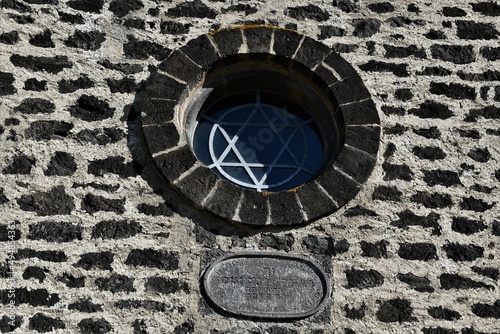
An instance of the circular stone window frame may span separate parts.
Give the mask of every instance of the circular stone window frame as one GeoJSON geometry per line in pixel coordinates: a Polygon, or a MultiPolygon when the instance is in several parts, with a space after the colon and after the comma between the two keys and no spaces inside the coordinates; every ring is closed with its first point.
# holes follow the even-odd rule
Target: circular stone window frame
{"type": "Polygon", "coordinates": [[[380,121],[377,110],[369,92],[355,69],[334,50],[323,44],[295,31],[272,26],[239,26],[199,36],[169,55],[149,78],[141,108],[142,131],[152,157],[158,169],[172,187],[177,190],[197,206],[228,220],[251,225],[295,225],[315,220],[335,212],[356,196],[370,175],[376,163],[380,137],[380,121]],[[221,177],[197,160],[190,145],[186,131],[186,110],[192,110],[192,103],[202,91],[206,75],[220,59],[243,54],[270,54],[287,58],[305,66],[328,87],[327,95],[331,96],[344,122],[344,143],[340,152],[334,161],[323,169],[321,174],[299,187],[287,191],[273,192],[260,192],[239,186],[221,177]]]}

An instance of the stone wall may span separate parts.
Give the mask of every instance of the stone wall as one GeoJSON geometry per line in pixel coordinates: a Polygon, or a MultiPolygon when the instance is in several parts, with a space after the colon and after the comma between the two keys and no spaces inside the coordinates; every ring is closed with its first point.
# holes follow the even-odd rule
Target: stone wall
{"type": "Polygon", "coordinates": [[[1,286],[0,332],[121,333],[463,333],[500,333],[499,261],[500,223],[499,205],[500,183],[500,6],[499,2],[461,1],[249,1],[197,0],[191,1],[105,0],[0,0],[0,206],[1,286]],[[190,40],[217,29],[249,24],[270,25],[291,29],[318,40],[342,55],[359,72],[380,112],[382,133],[376,168],[358,196],[336,213],[304,226],[289,228],[248,226],[228,223],[195,207],[165,184],[151,160],[140,131],[140,117],[134,101],[140,100],[145,83],[161,61],[190,40]],[[206,312],[200,295],[199,278],[206,252],[226,253],[246,250],[285,252],[326,259],[332,288],[331,303],[322,321],[249,321],[206,312]]]}

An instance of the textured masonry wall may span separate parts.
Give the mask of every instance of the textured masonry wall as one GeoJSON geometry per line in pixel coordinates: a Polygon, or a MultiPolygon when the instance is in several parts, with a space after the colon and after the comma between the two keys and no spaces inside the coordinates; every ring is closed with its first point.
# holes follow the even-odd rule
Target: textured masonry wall
{"type": "Polygon", "coordinates": [[[500,3],[471,1],[222,1],[70,0],[0,0],[0,215],[0,274],[1,332],[122,333],[492,333],[500,332],[499,258],[500,116],[500,3]],[[242,24],[268,24],[295,29],[334,48],[358,70],[380,111],[382,134],[377,166],[361,192],[345,208],[319,221],[296,228],[254,228],[228,224],[191,207],[187,201],[166,186],[146,154],[133,101],[139,99],[144,82],[171,51],[212,30],[242,24]],[[243,250],[279,251],[330,258],[329,272],[333,291],[330,311],[323,321],[259,322],[229,318],[205,312],[199,297],[198,273],[202,268],[201,258],[209,251],[223,253],[243,250]],[[9,318],[9,287],[15,283],[15,322],[9,318]],[[17,248],[11,278],[8,256],[12,245],[17,248]]]}

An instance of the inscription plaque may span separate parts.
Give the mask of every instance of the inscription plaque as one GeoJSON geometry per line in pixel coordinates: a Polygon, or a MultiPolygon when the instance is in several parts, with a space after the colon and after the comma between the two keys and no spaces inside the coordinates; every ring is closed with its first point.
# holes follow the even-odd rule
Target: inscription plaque
{"type": "Polygon", "coordinates": [[[222,312],[238,316],[257,318],[302,318],[310,316],[319,310],[329,295],[329,281],[323,270],[309,258],[278,253],[266,253],[244,252],[220,257],[205,272],[202,279],[204,294],[212,306],[222,312]]]}

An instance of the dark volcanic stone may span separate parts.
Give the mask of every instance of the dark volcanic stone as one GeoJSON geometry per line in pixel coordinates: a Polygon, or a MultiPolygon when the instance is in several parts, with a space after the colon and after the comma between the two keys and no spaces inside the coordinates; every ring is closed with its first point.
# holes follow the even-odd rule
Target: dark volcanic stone
{"type": "MultiPolygon", "coordinates": [[[[33,91],[46,91],[47,89],[47,82],[46,80],[42,80],[40,81],[35,78],[31,78],[26,80],[24,86],[24,90],[33,91]]],[[[2,89],[0,86],[0,95],[2,95],[2,89]]],[[[0,72],[0,76],[1,78],[1,74],[0,72]]]]}
{"type": "Polygon", "coordinates": [[[144,6],[142,2],[138,0],[115,0],[111,2],[109,6],[109,10],[119,17],[122,17],[128,14],[129,12],[143,8],[144,6]]]}
{"type": "Polygon", "coordinates": [[[274,193],[269,195],[270,218],[272,223],[276,225],[290,225],[297,224],[301,223],[304,219],[303,211],[300,205],[297,197],[295,193],[289,192],[283,192],[278,195],[274,193]]]}
{"type": "Polygon", "coordinates": [[[460,208],[464,210],[466,210],[478,212],[484,212],[490,209],[495,206],[496,202],[494,202],[490,204],[481,200],[482,199],[478,199],[471,197],[467,197],[469,198],[462,198],[462,200],[460,203],[460,208]]]}
{"type": "MultiPolygon", "coordinates": [[[[21,236],[21,232],[18,228],[13,229],[12,230],[10,226],[1,224],[0,227],[0,242],[19,240],[21,236]],[[9,230],[14,232],[13,236],[11,231],[9,235],[9,230]]],[[[13,222],[16,227],[19,227],[20,223],[19,221],[15,221],[13,222]]]]}
{"type": "Polygon", "coordinates": [[[164,21],[160,22],[160,33],[170,35],[170,34],[177,35],[187,34],[189,31],[190,27],[192,27],[192,24],[188,23],[184,23],[175,21],[164,21]]]}
{"type": "Polygon", "coordinates": [[[451,321],[460,319],[461,317],[460,313],[457,312],[450,309],[444,308],[440,306],[441,307],[432,307],[428,309],[428,314],[434,318],[439,319],[451,321]]]}
{"type": "Polygon", "coordinates": [[[394,7],[391,3],[387,2],[382,2],[378,3],[375,3],[368,5],[368,8],[372,11],[379,14],[385,13],[392,12],[394,11],[394,7]]]}
{"type": "Polygon", "coordinates": [[[359,9],[358,0],[334,0],[333,2],[333,6],[335,6],[344,12],[348,13],[355,12],[359,9]]]}
{"type": "Polygon", "coordinates": [[[168,278],[157,276],[148,278],[145,284],[145,290],[149,292],[156,292],[166,294],[171,294],[183,291],[187,293],[190,291],[189,286],[187,283],[176,278],[168,278]]]}
{"type": "Polygon", "coordinates": [[[399,280],[409,285],[415,290],[419,292],[428,292],[430,293],[435,291],[435,289],[431,286],[430,281],[430,280],[424,277],[418,277],[411,273],[406,273],[408,274],[398,274],[397,277],[399,280]]]}
{"type": "Polygon", "coordinates": [[[76,30],[74,34],[65,41],[65,45],[69,47],[78,48],[85,50],[89,50],[94,51],[99,49],[106,38],[104,33],[97,31],[90,31],[86,32],[78,30],[76,30]]]}
{"type": "Polygon", "coordinates": [[[364,289],[379,286],[384,283],[384,279],[382,275],[377,271],[372,269],[370,270],[357,270],[352,268],[344,272],[346,276],[348,282],[346,288],[353,288],[364,289]]]}
{"type": "Polygon", "coordinates": [[[72,107],[69,110],[72,116],[79,118],[86,121],[97,121],[106,119],[112,117],[116,108],[110,108],[108,103],[100,100],[94,96],[86,95],[82,95],[77,101],[77,103],[72,107]]]}
{"type": "Polygon", "coordinates": [[[292,248],[294,242],[294,238],[292,234],[279,235],[271,234],[263,234],[261,238],[259,243],[259,247],[265,248],[267,247],[282,251],[289,252],[292,248]]]}
{"type": "Polygon", "coordinates": [[[466,121],[470,122],[474,122],[479,118],[477,117],[482,117],[486,119],[500,119],[500,108],[495,106],[487,106],[481,109],[472,109],[465,120],[466,121]]]}
{"type": "Polygon", "coordinates": [[[244,35],[247,40],[248,53],[268,53],[270,49],[271,42],[273,31],[273,29],[262,27],[263,28],[257,27],[259,28],[245,29],[243,31],[244,35]]]}
{"type": "Polygon", "coordinates": [[[76,134],[76,138],[79,140],[92,143],[92,144],[105,145],[118,142],[125,137],[125,133],[121,129],[115,128],[102,128],[104,129],[83,130],[76,134]]]}
{"type": "Polygon", "coordinates": [[[201,203],[207,196],[213,188],[218,178],[214,172],[207,168],[203,166],[204,167],[199,167],[187,176],[182,179],[176,186],[181,190],[184,195],[196,203],[201,203]]]}
{"type": "Polygon", "coordinates": [[[168,310],[171,306],[161,302],[149,300],[121,300],[114,303],[115,306],[119,309],[132,309],[143,308],[147,310],[155,311],[160,312],[164,312],[168,310]]]}
{"type": "Polygon", "coordinates": [[[96,319],[92,318],[82,319],[78,324],[78,326],[83,334],[102,334],[110,332],[112,328],[111,324],[103,318],[96,319]]]}
{"type": "Polygon", "coordinates": [[[405,299],[398,298],[390,300],[384,301],[381,305],[376,315],[378,320],[384,322],[400,322],[398,323],[415,321],[417,319],[412,316],[413,309],[410,302],[405,299]]]}
{"type": "Polygon", "coordinates": [[[413,94],[410,89],[397,89],[395,93],[395,98],[404,102],[410,100],[413,96],[413,94]]]}
{"type": "Polygon", "coordinates": [[[12,318],[9,316],[5,315],[4,314],[0,320],[0,332],[5,333],[13,332],[14,331],[18,328],[20,327],[23,322],[23,318],[20,316],[16,315],[12,318]]]}
{"type": "Polygon", "coordinates": [[[463,9],[456,7],[443,7],[443,15],[447,17],[462,17],[467,15],[467,14],[463,9]]]}
{"type": "Polygon", "coordinates": [[[476,315],[482,318],[489,318],[500,319],[500,300],[498,300],[493,304],[492,305],[479,303],[473,305],[472,308],[472,312],[476,315]]]}
{"type": "Polygon", "coordinates": [[[2,173],[7,174],[12,174],[27,175],[31,173],[31,169],[35,166],[36,160],[34,157],[30,157],[23,154],[20,155],[16,156],[9,165],[8,165],[3,169],[2,173]]]}
{"type": "Polygon", "coordinates": [[[453,231],[468,235],[470,235],[484,230],[488,227],[482,221],[478,220],[473,220],[462,217],[454,217],[452,221],[452,225],[451,227],[453,231]]]}
{"type": "Polygon", "coordinates": [[[389,63],[371,60],[367,63],[359,66],[360,70],[371,72],[392,72],[395,76],[402,77],[406,77],[410,75],[407,69],[408,65],[406,64],[399,64],[389,63]]]}
{"type": "Polygon", "coordinates": [[[63,283],[69,288],[80,288],[85,286],[85,277],[76,277],[70,274],[65,273],[61,276],[57,277],[57,280],[63,283]]]}
{"type": "Polygon", "coordinates": [[[166,204],[165,203],[161,203],[156,206],[143,203],[137,206],[137,208],[139,212],[149,216],[172,216],[173,212],[171,208],[166,204]]]}
{"type": "Polygon", "coordinates": [[[176,179],[183,173],[193,166],[193,165],[197,160],[193,154],[189,146],[185,146],[165,154],[155,157],[155,162],[167,179],[172,181],[176,179]]]}
{"type": "Polygon", "coordinates": [[[94,239],[98,238],[107,239],[118,239],[127,238],[135,235],[142,232],[142,226],[138,222],[134,221],[102,221],[95,225],[92,231],[92,238],[94,239]]]}
{"type": "Polygon", "coordinates": [[[134,78],[128,77],[124,77],[126,78],[118,79],[113,79],[109,78],[105,80],[107,84],[110,89],[111,93],[131,93],[135,92],[140,89],[140,84],[136,83],[134,78]]]}
{"type": "Polygon", "coordinates": [[[293,18],[298,20],[302,20],[309,19],[321,22],[322,21],[326,21],[331,16],[326,12],[319,7],[311,4],[306,6],[292,7],[288,7],[285,11],[285,15],[293,18]]]}
{"type": "Polygon", "coordinates": [[[437,127],[433,126],[429,127],[431,128],[425,129],[414,129],[413,132],[414,133],[420,136],[424,137],[428,139],[436,139],[441,137],[441,132],[437,127]]]}
{"type": "Polygon", "coordinates": [[[437,252],[436,248],[434,244],[426,243],[401,243],[397,254],[402,258],[409,260],[413,260],[428,261],[433,259],[437,259],[437,252]]]}
{"type": "Polygon", "coordinates": [[[350,308],[347,304],[345,305],[344,306],[344,310],[346,318],[352,319],[355,320],[363,319],[365,317],[365,313],[366,305],[363,303],[359,308],[351,307],[350,308]]]}
{"type": "Polygon", "coordinates": [[[318,35],[318,39],[323,40],[332,37],[336,37],[345,36],[346,33],[344,29],[332,26],[319,26],[320,30],[320,34],[318,35]]]}
{"type": "Polygon", "coordinates": [[[68,305],[68,310],[75,310],[80,312],[91,313],[98,312],[102,312],[102,304],[95,304],[89,299],[83,299],[76,302],[72,303],[68,305]]]}
{"type": "Polygon", "coordinates": [[[22,67],[30,69],[34,71],[45,71],[52,74],[56,74],[64,70],[64,68],[71,68],[73,65],[66,56],[43,57],[12,55],[9,60],[17,67],[22,67]]]}
{"type": "Polygon", "coordinates": [[[359,37],[365,38],[366,37],[370,37],[378,32],[382,23],[379,20],[375,19],[355,19],[352,24],[353,24],[355,31],[354,29],[353,35],[359,37]]]}
{"type": "Polygon", "coordinates": [[[98,64],[108,69],[119,71],[127,75],[138,73],[142,71],[142,66],[139,64],[131,64],[123,63],[115,64],[106,59],[98,61],[98,64]]]}
{"type": "Polygon", "coordinates": [[[79,225],[74,225],[68,222],[43,221],[29,226],[29,230],[28,239],[37,240],[45,240],[49,242],[70,242],[74,240],[81,240],[83,228],[79,225]]]}
{"type": "Polygon", "coordinates": [[[78,79],[74,80],[64,79],[58,82],[59,92],[64,94],[66,93],[70,93],[74,92],[79,89],[82,89],[91,88],[95,86],[95,84],[91,79],[90,80],[86,74],[82,74],[78,79]]]}
{"type": "Polygon", "coordinates": [[[474,51],[474,47],[471,45],[464,46],[454,45],[442,45],[436,44],[431,46],[431,53],[433,58],[455,63],[456,64],[466,64],[475,61],[476,55],[474,51]]]}
{"type": "Polygon", "coordinates": [[[130,252],[125,262],[125,264],[132,266],[142,266],[162,269],[163,270],[174,270],[178,269],[179,263],[179,254],[174,252],[153,249],[135,249],[130,252]]]}
{"type": "Polygon", "coordinates": [[[34,266],[30,266],[26,268],[26,269],[23,273],[22,277],[26,280],[33,278],[38,279],[39,283],[42,283],[45,279],[46,277],[45,270],[39,267],[34,266]]]}
{"type": "MultiPolygon", "coordinates": [[[[56,304],[60,299],[58,294],[51,294],[45,289],[29,290],[25,288],[15,288],[15,294],[14,299],[16,305],[24,304],[28,304],[32,306],[52,306],[56,304]]],[[[9,304],[9,301],[13,299],[8,297],[10,293],[9,290],[0,290],[0,304],[9,304]]]]}
{"type": "Polygon", "coordinates": [[[0,4],[0,8],[4,8],[11,9],[15,10],[21,13],[30,12],[32,11],[32,8],[26,5],[21,2],[14,0],[3,0],[0,4]]]}
{"type": "Polygon", "coordinates": [[[110,252],[102,252],[98,253],[90,253],[82,254],[79,261],[75,265],[76,267],[80,267],[86,270],[99,269],[112,271],[111,263],[113,262],[114,254],[110,252]]]}
{"type": "Polygon", "coordinates": [[[488,162],[491,157],[491,154],[487,148],[477,148],[468,152],[468,156],[475,161],[482,163],[488,162]]]}
{"type": "Polygon", "coordinates": [[[91,13],[100,13],[105,1],[103,0],[71,0],[66,3],[68,6],[76,10],[78,10],[91,13]]]}
{"type": "Polygon", "coordinates": [[[66,13],[59,11],[58,12],[60,21],[63,22],[77,24],[84,24],[85,22],[84,18],[80,15],[82,14],[74,14],[66,13]]]}
{"type": "Polygon", "coordinates": [[[389,244],[387,241],[383,240],[373,243],[366,242],[361,240],[360,245],[362,250],[362,254],[361,255],[365,257],[382,258],[387,258],[387,247],[389,244]]]}
{"type": "MultiPolygon", "coordinates": [[[[441,327],[434,327],[430,328],[422,328],[422,333],[425,334],[459,334],[459,332],[455,330],[441,327]]],[[[464,334],[463,331],[462,334],[464,334]]]]}
{"type": "Polygon", "coordinates": [[[19,35],[17,31],[10,31],[12,32],[7,32],[0,34],[0,43],[11,45],[15,44],[20,41],[19,36],[19,35]]]}
{"type": "Polygon", "coordinates": [[[405,210],[397,214],[400,219],[395,221],[391,222],[391,225],[406,229],[410,226],[423,226],[421,227],[426,228],[433,227],[432,235],[441,235],[441,227],[439,224],[440,215],[432,212],[425,216],[420,216],[415,214],[409,210],[405,210]]]}
{"type": "Polygon", "coordinates": [[[57,151],[51,159],[49,163],[45,172],[45,175],[50,176],[54,175],[61,176],[66,176],[73,175],[77,168],[76,162],[74,157],[70,154],[66,152],[57,151]]]}
{"type": "Polygon", "coordinates": [[[82,209],[91,214],[101,211],[108,211],[118,213],[125,213],[124,203],[125,205],[125,199],[113,199],[107,198],[100,196],[91,194],[87,194],[83,200],[81,205],[82,209]]]}
{"type": "Polygon", "coordinates": [[[123,178],[132,177],[137,176],[137,171],[134,162],[124,163],[125,158],[120,156],[113,156],[104,159],[91,161],[88,168],[88,173],[97,176],[103,176],[106,174],[111,173],[116,174],[123,178]]]}
{"type": "Polygon", "coordinates": [[[55,112],[55,104],[50,101],[45,99],[37,98],[25,98],[20,105],[14,108],[14,112],[29,114],[45,113],[46,114],[55,112]]]}
{"type": "Polygon", "coordinates": [[[477,94],[474,87],[469,86],[461,84],[450,83],[450,84],[443,83],[431,82],[430,89],[430,93],[438,95],[443,95],[453,99],[464,99],[475,100],[477,94]]]}
{"type": "Polygon", "coordinates": [[[30,195],[25,195],[16,200],[21,209],[25,211],[33,211],[42,216],[63,214],[70,214],[75,207],[72,196],[67,195],[63,186],[57,186],[46,192],[36,192],[30,195]]]}
{"type": "Polygon", "coordinates": [[[39,141],[55,139],[61,139],[68,136],[70,131],[73,127],[73,124],[65,122],[57,121],[34,121],[26,131],[26,135],[28,139],[36,140],[39,141]]]}
{"type": "MultiPolygon", "coordinates": [[[[175,327],[174,330],[173,334],[193,334],[195,333],[194,328],[195,330],[194,323],[190,320],[188,320],[188,321],[182,324],[175,327]]],[[[277,333],[270,332],[270,334],[280,334],[276,332],[277,333]]],[[[295,333],[290,333],[293,334],[295,333]]]]}
{"type": "Polygon", "coordinates": [[[413,114],[421,118],[432,118],[447,119],[453,116],[453,112],[446,105],[436,102],[428,100],[421,104],[419,109],[409,109],[409,113],[413,114]]]}
{"type": "Polygon", "coordinates": [[[243,198],[241,201],[241,205],[240,209],[239,214],[240,219],[248,224],[257,225],[265,225],[268,219],[269,215],[269,200],[268,196],[264,196],[262,193],[248,190],[243,190],[243,198]]]}
{"type": "Polygon", "coordinates": [[[4,72],[0,72],[0,96],[15,94],[18,90],[13,86],[14,80],[15,82],[14,76],[13,74],[4,72]]]}
{"type": "Polygon", "coordinates": [[[427,58],[426,53],[424,48],[419,48],[415,45],[413,45],[406,47],[400,47],[389,45],[384,44],[384,48],[386,51],[385,57],[390,58],[402,58],[406,57],[413,56],[417,58],[427,58]]]}
{"type": "Polygon", "coordinates": [[[463,289],[482,288],[486,288],[492,290],[495,288],[490,285],[464,277],[454,274],[445,274],[440,275],[440,282],[442,289],[446,290],[455,289],[463,289]]]}
{"type": "Polygon", "coordinates": [[[492,230],[492,234],[496,236],[500,236],[500,221],[495,220],[494,222],[493,220],[492,226],[493,224],[492,230]]]}
{"type": "Polygon", "coordinates": [[[170,50],[160,44],[148,41],[142,41],[137,39],[132,35],[127,35],[128,42],[123,45],[123,49],[124,53],[127,58],[138,59],[147,59],[151,56],[160,61],[165,59],[170,53],[170,50]]]}
{"type": "Polygon", "coordinates": [[[322,237],[318,238],[317,236],[311,235],[302,239],[302,245],[310,252],[314,254],[325,255],[330,255],[335,256],[347,252],[349,249],[350,245],[346,239],[343,239],[336,241],[330,237],[322,237]]]}
{"type": "Polygon", "coordinates": [[[29,330],[35,330],[40,333],[52,332],[54,330],[67,328],[64,322],[58,319],[49,317],[39,312],[34,315],[34,316],[30,318],[29,323],[29,330]]]}
{"type": "Polygon", "coordinates": [[[9,14],[9,17],[19,24],[31,24],[35,22],[35,20],[32,16],[26,15],[21,15],[9,14]]]}
{"type": "Polygon", "coordinates": [[[191,41],[186,45],[180,49],[183,52],[192,60],[199,65],[205,69],[212,65],[219,57],[213,45],[208,36],[202,35],[197,38],[191,41]]]}
{"type": "Polygon", "coordinates": [[[437,185],[441,185],[446,187],[450,187],[456,185],[462,185],[458,172],[449,171],[445,170],[424,170],[424,180],[428,185],[432,187],[437,185]]]}
{"type": "Polygon", "coordinates": [[[53,262],[63,262],[67,261],[67,257],[65,253],[61,251],[38,251],[30,249],[19,249],[16,255],[16,259],[37,258],[44,261],[53,262]]]}
{"type": "Polygon", "coordinates": [[[385,174],[384,176],[384,180],[388,181],[389,180],[401,179],[402,180],[409,181],[413,179],[414,174],[411,170],[406,164],[398,165],[392,164],[385,162],[384,162],[382,166],[384,170],[385,174]]]}
{"type": "Polygon", "coordinates": [[[2,188],[0,188],[0,205],[6,203],[10,201],[5,195],[4,193],[4,189],[2,188]]]}
{"type": "Polygon", "coordinates": [[[480,2],[478,3],[471,3],[473,10],[487,16],[500,16],[500,5],[494,2],[480,2]]]}
{"type": "Polygon", "coordinates": [[[403,193],[396,188],[397,187],[389,186],[377,186],[374,191],[372,195],[372,199],[374,200],[393,201],[400,201],[403,194],[403,193]]]}
{"type": "Polygon", "coordinates": [[[435,147],[429,146],[423,147],[415,146],[412,150],[413,154],[415,154],[418,158],[432,161],[444,159],[446,157],[446,153],[439,147],[435,147]]]}
{"type": "Polygon", "coordinates": [[[175,147],[179,142],[180,136],[174,123],[166,123],[168,124],[155,125],[149,126],[143,129],[143,131],[147,137],[148,149],[151,154],[157,153],[175,147]]]}
{"type": "Polygon", "coordinates": [[[344,215],[347,217],[365,216],[376,217],[377,215],[375,211],[370,210],[358,205],[345,211],[344,215]]]}
{"type": "Polygon", "coordinates": [[[494,280],[495,281],[497,281],[500,275],[500,270],[496,268],[490,267],[480,267],[474,266],[470,268],[474,271],[474,272],[486,277],[488,277],[494,280]]]}
{"type": "Polygon", "coordinates": [[[47,29],[42,32],[30,38],[29,42],[30,44],[38,47],[49,48],[54,48],[55,46],[51,38],[52,34],[52,32],[48,29],[47,29]]]}
{"type": "Polygon", "coordinates": [[[490,47],[484,46],[480,48],[480,52],[482,56],[488,60],[492,61],[500,59],[500,47],[490,47]]]}
{"type": "Polygon", "coordinates": [[[431,40],[435,40],[446,39],[446,34],[440,30],[430,29],[429,32],[424,35],[427,38],[431,40]]]}
{"type": "Polygon", "coordinates": [[[499,34],[499,32],[495,29],[493,24],[489,23],[481,23],[470,21],[456,21],[457,29],[457,34],[459,38],[464,39],[479,40],[477,39],[485,40],[496,39],[499,34]]]}
{"type": "Polygon", "coordinates": [[[217,12],[205,4],[200,0],[193,0],[195,1],[181,3],[172,8],[167,11],[167,14],[174,17],[187,17],[206,18],[213,19],[217,16],[217,12]]]}
{"type": "Polygon", "coordinates": [[[466,245],[455,243],[448,243],[443,246],[443,249],[446,253],[447,257],[457,262],[462,261],[473,261],[478,258],[483,257],[483,253],[484,251],[483,247],[477,246],[472,244],[466,245]]]}
{"type": "Polygon", "coordinates": [[[108,278],[99,278],[95,280],[96,286],[102,291],[111,291],[112,293],[123,292],[133,292],[137,290],[133,286],[134,282],[134,278],[127,277],[127,276],[114,273],[108,278]]]}
{"type": "Polygon", "coordinates": [[[417,75],[430,76],[448,76],[452,74],[452,71],[439,66],[436,66],[432,67],[425,67],[423,70],[416,73],[417,75]]]}
{"type": "Polygon", "coordinates": [[[451,207],[453,204],[453,202],[450,195],[448,194],[433,193],[429,193],[424,191],[419,191],[410,198],[414,202],[422,204],[427,208],[440,208],[451,207]]]}

